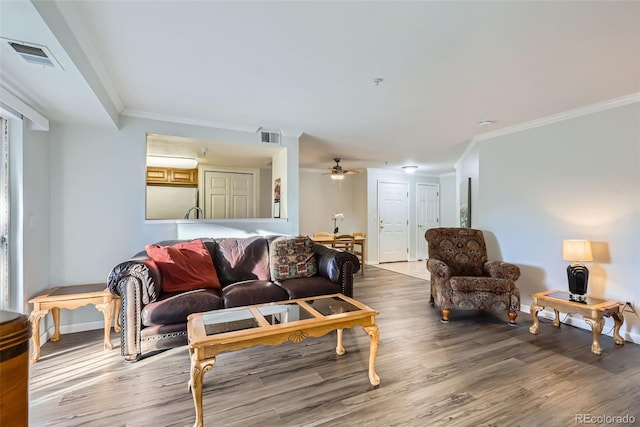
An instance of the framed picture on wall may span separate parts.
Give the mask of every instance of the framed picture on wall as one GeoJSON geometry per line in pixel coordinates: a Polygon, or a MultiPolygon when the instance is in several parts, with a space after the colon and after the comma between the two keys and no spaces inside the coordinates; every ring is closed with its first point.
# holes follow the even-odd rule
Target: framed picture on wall
{"type": "Polygon", "coordinates": [[[281,178],[277,178],[274,182],[274,206],[273,217],[276,218],[280,218],[281,214],[280,209],[281,187],[281,178]]]}
{"type": "Polygon", "coordinates": [[[460,185],[460,227],[471,228],[471,180],[470,176],[467,180],[463,180],[460,185]]]}

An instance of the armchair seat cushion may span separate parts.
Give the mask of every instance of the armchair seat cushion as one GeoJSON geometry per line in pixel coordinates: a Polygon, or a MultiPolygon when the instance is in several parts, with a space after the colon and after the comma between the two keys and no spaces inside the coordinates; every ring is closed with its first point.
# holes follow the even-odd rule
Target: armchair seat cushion
{"type": "Polygon", "coordinates": [[[450,280],[451,289],[455,291],[468,292],[486,292],[503,293],[513,291],[514,284],[511,280],[495,278],[470,276],[453,276],[450,280]]]}

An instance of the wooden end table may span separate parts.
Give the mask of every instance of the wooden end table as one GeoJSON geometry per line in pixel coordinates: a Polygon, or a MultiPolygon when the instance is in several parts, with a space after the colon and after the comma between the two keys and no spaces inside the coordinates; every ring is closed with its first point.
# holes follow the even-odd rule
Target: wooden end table
{"type": "Polygon", "coordinates": [[[54,322],[55,331],[51,339],[52,343],[60,340],[60,309],[74,309],[91,304],[98,310],[103,313],[105,323],[104,328],[104,350],[114,349],[110,337],[111,322],[114,318],[114,331],[121,332],[117,321],[120,311],[119,297],[111,293],[106,287],[106,283],[94,283],[81,285],[59,286],[50,289],[28,301],[34,305],[30,317],[32,325],[32,335],[33,351],[30,357],[31,364],[37,362],[40,356],[40,320],[51,311],[54,322]],[[115,317],[113,314],[115,304],[115,317]]]}
{"type": "Polygon", "coordinates": [[[586,303],[582,303],[570,300],[570,292],[555,290],[551,290],[529,295],[534,299],[530,309],[533,320],[533,324],[529,329],[530,333],[537,335],[539,328],[538,312],[547,306],[553,308],[555,313],[555,318],[553,324],[556,327],[560,328],[559,312],[572,313],[580,314],[586,322],[590,325],[593,335],[593,340],[591,348],[592,353],[599,355],[602,353],[602,348],[599,343],[599,339],[604,325],[604,317],[613,317],[615,323],[613,333],[614,342],[618,345],[624,345],[624,340],[619,333],[621,327],[624,321],[623,311],[625,303],[617,301],[587,297],[586,303]]]}

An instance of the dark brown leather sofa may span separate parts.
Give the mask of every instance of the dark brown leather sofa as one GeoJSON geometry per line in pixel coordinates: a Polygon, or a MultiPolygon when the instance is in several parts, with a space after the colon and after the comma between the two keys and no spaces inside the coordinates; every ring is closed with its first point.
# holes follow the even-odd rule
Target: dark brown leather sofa
{"type": "MultiPolygon", "coordinates": [[[[162,274],[156,263],[143,250],[132,258],[115,266],[108,275],[108,289],[121,298],[121,313],[118,321],[122,328],[121,337],[121,353],[126,361],[135,362],[145,353],[187,344],[186,323],[188,314],[198,312],[335,293],[353,296],[353,276],[360,268],[359,259],[351,253],[339,251],[317,244],[312,245],[318,271],[315,276],[280,281],[271,279],[269,264],[269,244],[276,236],[263,237],[256,236],[244,238],[201,239],[211,255],[222,289],[202,289],[173,293],[162,293],[162,274]]],[[[160,241],[159,245],[172,245],[186,240],[160,241]]]]}

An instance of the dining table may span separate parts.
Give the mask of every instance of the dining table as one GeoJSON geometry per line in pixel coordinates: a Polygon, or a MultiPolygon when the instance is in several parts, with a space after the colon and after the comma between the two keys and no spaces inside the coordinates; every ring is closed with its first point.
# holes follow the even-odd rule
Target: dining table
{"type": "MultiPolygon", "coordinates": [[[[364,260],[366,259],[365,255],[366,241],[366,237],[358,236],[354,238],[354,245],[358,245],[360,249],[361,256],[359,256],[359,260],[361,265],[360,274],[364,276],[365,270],[365,264],[364,260]]],[[[333,247],[335,246],[337,240],[335,235],[331,236],[326,236],[310,236],[310,239],[317,243],[333,247]]]]}

